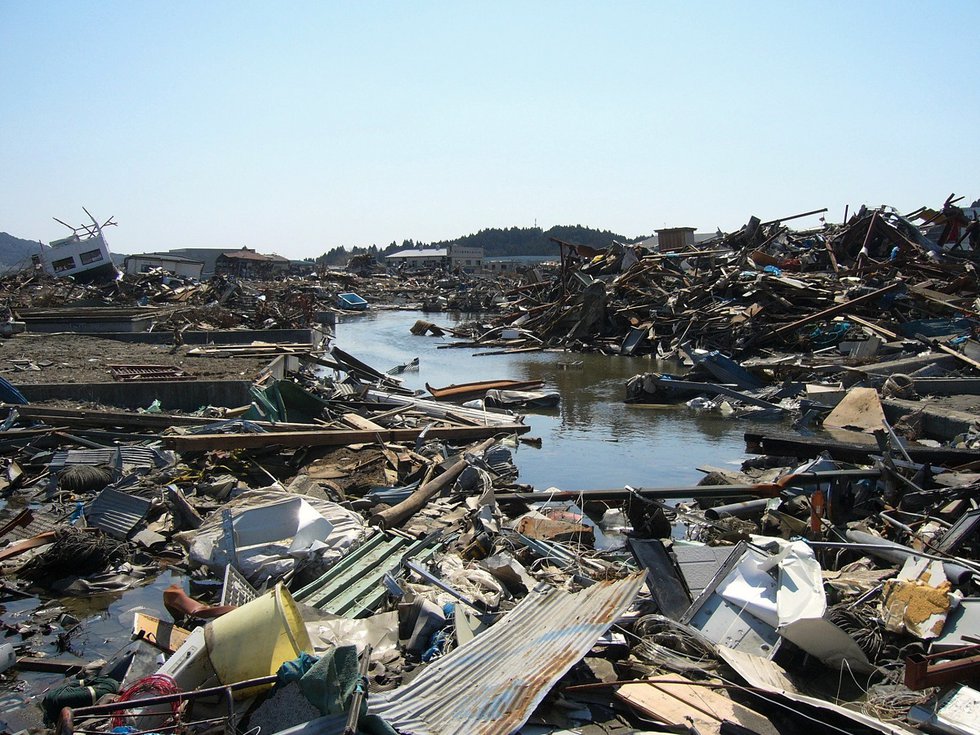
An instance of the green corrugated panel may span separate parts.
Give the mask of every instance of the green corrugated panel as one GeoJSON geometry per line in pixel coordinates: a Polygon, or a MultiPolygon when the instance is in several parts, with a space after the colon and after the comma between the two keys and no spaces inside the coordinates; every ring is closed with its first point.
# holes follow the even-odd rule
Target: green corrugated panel
{"type": "Polygon", "coordinates": [[[424,559],[431,557],[434,552],[431,539],[426,539],[413,543],[402,537],[378,532],[316,580],[294,594],[295,599],[307,605],[335,614],[356,617],[369,614],[384,600],[386,592],[382,584],[384,574],[398,567],[404,557],[424,559]]]}
{"type": "Polygon", "coordinates": [[[398,568],[405,557],[419,561],[426,561],[433,556],[436,550],[434,547],[422,547],[421,542],[417,542],[402,553],[397,553],[386,558],[384,563],[371,574],[345,589],[341,589],[325,609],[335,614],[353,618],[369,616],[380,607],[388,593],[382,581],[384,574],[398,568]]]}

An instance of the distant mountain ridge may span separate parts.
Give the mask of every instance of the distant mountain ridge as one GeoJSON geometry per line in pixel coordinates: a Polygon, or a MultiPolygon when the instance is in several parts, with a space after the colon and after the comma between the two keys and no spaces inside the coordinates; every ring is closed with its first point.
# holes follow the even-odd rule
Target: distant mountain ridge
{"type": "Polygon", "coordinates": [[[29,266],[31,262],[31,256],[40,253],[39,241],[29,240],[16,237],[5,232],[0,232],[0,270],[10,270],[29,266]]]}

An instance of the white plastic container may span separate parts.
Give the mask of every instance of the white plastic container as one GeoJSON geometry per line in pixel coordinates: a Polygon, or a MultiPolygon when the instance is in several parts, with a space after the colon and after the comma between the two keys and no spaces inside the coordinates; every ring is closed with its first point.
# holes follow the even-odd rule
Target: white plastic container
{"type": "Polygon", "coordinates": [[[0,674],[16,664],[17,658],[13,645],[10,643],[2,643],[0,646],[0,674]]]}

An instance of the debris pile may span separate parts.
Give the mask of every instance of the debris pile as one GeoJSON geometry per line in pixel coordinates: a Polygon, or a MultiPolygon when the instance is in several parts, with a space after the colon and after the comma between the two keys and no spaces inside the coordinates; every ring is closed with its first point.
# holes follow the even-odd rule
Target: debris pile
{"type": "MultiPolygon", "coordinates": [[[[725,733],[975,731],[980,655],[980,450],[972,337],[974,221],[948,201],[942,212],[860,211],[843,226],[802,233],[758,221],[695,252],[639,253],[623,246],[563,264],[557,283],[518,286],[505,315],[469,343],[525,349],[566,346],[682,357],[686,373],[639,373],[626,386],[629,401],[678,402],[735,416],[792,419],[801,433],[784,424],[752,423],[744,436],[751,457],[737,470],[709,467],[702,483],[684,487],[632,486],[571,491],[522,485],[513,454],[531,428],[513,407],[555,404],[539,381],[482,381],[411,391],[400,377],[416,360],[384,372],[321,340],[248,344],[248,354],[263,364],[245,378],[199,392],[201,380],[124,371],[99,406],[33,401],[42,384],[3,381],[0,409],[0,593],[6,685],[40,671],[65,675],[35,694],[47,727],[72,732],[458,733],[671,732],[725,733]],[[64,599],[112,594],[159,584],[157,604],[126,609],[134,633],[108,660],[88,661],[78,642],[92,623],[66,612],[64,599]],[[170,388],[148,407],[124,409],[148,385],[170,388]],[[934,242],[914,218],[940,227],[934,242]],[[215,404],[187,411],[206,394],[215,404]]],[[[287,280],[275,285],[214,283],[194,309],[218,308],[259,329],[302,324],[324,296],[287,280]]],[[[244,344],[173,345],[173,357],[240,355],[244,344]]],[[[22,280],[7,284],[13,310],[29,308],[28,289],[72,287],[22,280]]],[[[375,298],[352,274],[335,291],[375,298]]],[[[422,319],[411,328],[419,336],[448,331],[422,319]]],[[[173,317],[200,326],[204,311],[177,311],[173,317]]],[[[11,337],[11,349],[36,337],[11,337]]]]}
{"type": "MultiPolygon", "coordinates": [[[[473,325],[467,346],[479,345],[523,349],[566,348],[615,354],[675,357],[687,346],[746,358],[776,350],[808,353],[856,340],[929,337],[929,332],[899,331],[900,326],[938,319],[960,321],[958,333],[971,333],[964,319],[977,318],[978,283],[975,269],[978,207],[961,209],[948,201],[941,213],[924,208],[904,217],[890,208],[861,209],[841,225],[826,224],[818,229],[795,231],[784,223],[795,217],[763,223],[754,217],[740,231],[693,245],[662,251],[619,244],[583,255],[573,246],[564,247],[560,273],[553,279],[523,285],[509,292],[501,315],[484,324],[473,325]]],[[[962,345],[943,345],[962,353],[962,345]]]]}
{"type": "MultiPolygon", "coordinates": [[[[158,728],[212,721],[214,693],[229,690],[235,699],[216,716],[237,728],[272,727],[279,733],[309,722],[338,734],[352,717],[368,732],[518,732],[530,721],[558,730],[596,721],[634,727],[650,718],[665,724],[696,724],[699,732],[722,732],[728,722],[758,733],[784,732],[816,719],[848,732],[902,732],[920,717],[941,718],[953,668],[957,692],[968,697],[969,655],[975,646],[970,615],[980,573],[976,476],[968,471],[910,460],[896,438],[887,434],[862,463],[843,462],[826,452],[798,466],[793,452],[772,450],[737,473],[720,469],[699,486],[563,492],[520,485],[511,450],[527,427],[513,416],[427,399],[400,388],[398,380],[335,348],[305,356],[307,367],[330,367],[330,376],[303,370],[256,388],[251,412],[226,420],[108,410],[81,414],[30,405],[4,405],[8,507],[0,513],[5,599],[124,590],[144,583],[161,562],[193,583],[168,587],[162,601],[171,621],[139,613],[131,645],[44,695],[47,722],[63,729],[158,728]],[[789,682],[788,671],[812,683],[802,688],[789,682]],[[366,689],[366,704],[353,705],[354,693],[366,689]]],[[[42,622],[17,625],[16,668],[76,671],[84,665],[41,653],[68,649],[77,620],[42,622]]]]}

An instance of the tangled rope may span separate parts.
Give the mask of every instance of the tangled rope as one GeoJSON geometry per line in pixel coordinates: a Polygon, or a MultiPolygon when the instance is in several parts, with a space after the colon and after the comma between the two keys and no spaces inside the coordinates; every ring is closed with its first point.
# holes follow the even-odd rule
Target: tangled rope
{"type": "MultiPolygon", "coordinates": [[[[173,694],[178,694],[182,691],[171,676],[163,674],[153,674],[138,680],[118,694],[117,702],[138,700],[139,695],[146,695],[153,696],[173,694]]],[[[115,714],[112,718],[112,727],[122,727],[125,723],[125,719],[129,714],[129,710],[124,710],[115,714]]],[[[179,711],[181,703],[179,699],[170,703],[172,716],[176,717],[179,711]]]]}
{"type": "Polygon", "coordinates": [[[826,618],[852,637],[871,662],[877,662],[881,657],[884,646],[884,642],[881,631],[881,626],[876,618],[875,608],[868,606],[857,606],[847,603],[842,603],[829,608],[826,618]]]}
{"type": "Polygon", "coordinates": [[[713,670],[719,665],[712,645],[699,637],[688,627],[661,615],[654,614],[645,616],[636,621],[633,633],[640,639],[632,652],[642,659],[680,673],[713,670]]]}
{"type": "Polygon", "coordinates": [[[904,722],[909,711],[913,706],[924,703],[934,696],[937,688],[931,688],[920,691],[913,691],[901,685],[885,685],[873,687],[868,693],[861,708],[864,713],[883,721],[904,722]]]}

